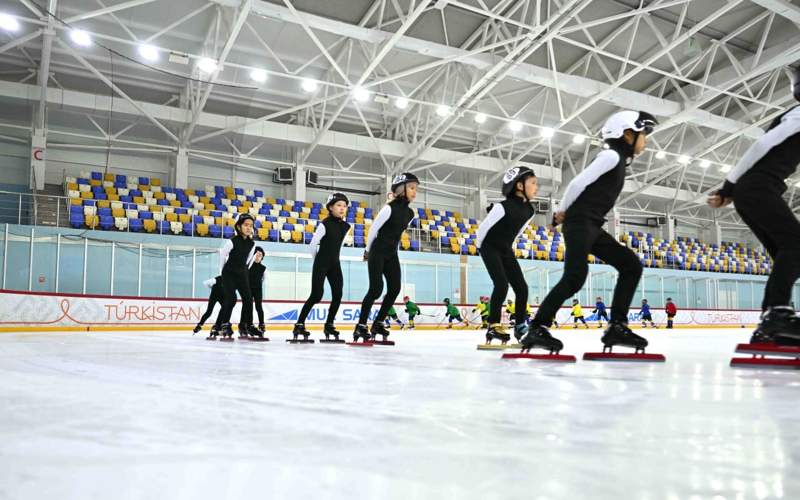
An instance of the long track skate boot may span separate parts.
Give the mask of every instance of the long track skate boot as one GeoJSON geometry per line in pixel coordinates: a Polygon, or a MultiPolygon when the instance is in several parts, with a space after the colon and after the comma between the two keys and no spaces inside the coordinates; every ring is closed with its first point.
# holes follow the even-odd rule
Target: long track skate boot
{"type": "Polygon", "coordinates": [[[246,325],[246,330],[248,334],[248,339],[252,341],[269,341],[269,338],[265,337],[264,332],[260,328],[256,328],[251,322],[250,324],[246,325]]]}
{"type": "Polygon", "coordinates": [[[601,340],[604,345],[603,353],[612,352],[613,346],[622,346],[634,348],[636,353],[643,353],[648,344],[646,339],[636,334],[628,327],[627,323],[612,320],[608,325],[601,340]]]}
{"type": "Polygon", "coordinates": [[[241,340],[247,340],[250,334],[248,330],[248,325],[247,325],[243,323],[239,323],[237,327],[238,332],[240,341],[241,340]]]}
{"type": "Polygon", "coordinates": [[[220,332],[220,341],[234,341],[232,327],[230,323],[226,323],[221,325],[220,332]]]}
{"type": "Polygon", "coordinates": [[[490,324],[486,333],[486,344],[489,345],[495,339],[500,340],[501,344],[505,345],[510,340],[511,336],[506,330],[504,326],[500,323],[490,324]]]}
{"type": "Polygon", "coordinates": [[[296,323],[292,331],[293,337],[292,339],[287,339],[288,343],[296,344],[301,343],[314,343],[314,339],[309,339],[310,333],[305,327],[304,323],[296,323]]]}
{"type": "Polygon", "coordinates": [[[514,330],[514,336],[517,342],[519,343],[522,339],[528,332],[529,328],[527,324],[518,324],[520,325],[515,325],[514,330]]]}
{"type": "Polygon", "coordinates": [[[216,340],[220,333],[220,329],[215,323],[211,328],[209,334],[209,336],[205,339],[208,340],[216,340]]]}
{"type": "Polygon", "coordinates": [[[197,333],[202,330],[202,325],[198,323],[194,328],[193,331],[193,335],[197,333]]]}
{"type": "Polygon", "coordinates": [[[531,325],[526,335],[520,340],[521,348],[521,352],[525,353],[529,353],[531,348],[538,348],[547,350],[552,354],[558,354],[563,348],[563,343],[558,339],[552,336],[546,326],[542,325],[531,325]]]}
{"type": "Polygon", "coordinates": [[[376,341],[379,334],[382,341],[386,341],[390,333],[386,326],[381,322],[376,321],[372,325],[370,329],[372,340],[376,341]]]}
{"type": "Polygon", "coordinates": [[[359,339],[362,339],[364,343],[368,343],[371,339],[371,336],[368,330],[366,325],[362,324],[357,324],[354,330],[353,335],[353,342],[357,343],[359,339]]]}
{"type": "Polygon", "coordinates": [[[750,344],[761,344],[774,342],[783,345],[800,345],[800,318],[797,317],[795,312],[792,307],[785,306],[783,307],[773,307],[764,312],[761,317],[761,321],[752,335],[750,340],[750,344]]]}
{"type": "Polygon", "coordinates": [[[344,340],[339,339],[340,332],[336,329],[332,323],[325,323],[323,333],[325,335],[325,339],[319,341],[322,343],[344,343],[344,340]],[[332,335],[333,339],[330,338],[332,335]]]}

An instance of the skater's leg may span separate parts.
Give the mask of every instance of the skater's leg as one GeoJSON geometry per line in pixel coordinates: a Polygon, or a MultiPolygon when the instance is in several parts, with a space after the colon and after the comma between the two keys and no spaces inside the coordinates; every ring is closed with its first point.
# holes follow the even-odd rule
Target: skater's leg
{"type": "Polygon", "coordinates": [[[218,316],[217,322],[220,326],[230,322],[231,315],[236,303],[236,290],[237,284],[233,273],[223,273],[222,277],[224,292],[224,299],[223,306],[218,316]]]}
{"type": "Polygon", "coordinates": [[[566,300],[580,290],[586,279],[588,272],[588,258],[589,250],[601,229],[590,223],[566,223],[563,231],[566,249],[563,274],[560,280],[547,295],[538,310],[532,324],[550,326],[558,310],[566,300]]]}
{"type": "Polygon", "coordinates": [[[637,256],[629,249],[623,246],[610,235],[601,229],[600,233],[592,246],[591,253],[613,267],[618,271],[618,277],[612,300],[611,317],[618,321],[627,321],[628,311],[642,274],[642,266],[637,256]]]}
{"type": "Polygon", "coordinates": [[[337,263],[333,268],[328,270],[327,278],[331,291],[331,300],[326,323],[333,324],[335,321],[336,316],[341,303],[343,292],[343,276],[341,266],[337,263]]]}
{"type": "Polygon", "coordinates": [[[259,325],[264,325],[264,314],[262,304],[262,290],[260,286],[251,290],[253,299],[253,303],[259,320],[259,325]]]}
{"type": "Polygon", "coordinates": [[[489,275],[493,283],[493,289],[490,300],[490,313],[487,318],[490,325],[500,323],[502,311],[502,304],[508,292],[509,283],[504,270],[501,256],[499,251],[493,248],[487,247],[481,249],[480,254],[489,275]]]}
{"type": "Polygon", "coordinates": [[[753,230],[760,239],[764,233],[766,242],[762,241],[773,259],[773,266],[766,285],[762,308],[765,310],[772,307],[787,306],[791,303],[791,294],[794,284],[800,276],[800,223],[779,192],[770,189],[764,190],[752,177],[746,179],[742,186],[736,185],[736,212],[748,214],[748,226],[755,218],[759,231],[753,230]],[[767,242],[771,248],[767,247],[767,242]]]}
{"type": "Polygon", "coordinates": [[[377,316],[376,321],[380,322],[385,318],[390,307],[392,307],[396,299],[400,292],[401,286],[401,269],[399,261],[399,257],[396,253],[387,258],[383,268],[383,275],[386,281],[386,285],[387,289],[377,316]]]}
{"type": "Polygon", "coordinates": [[[359,324],[365,325],[367,323],[371,309],[374,303],[380,296],[383,290],[383,268],[385,259],[381,254],[371,253],[368,260],[368,267],[369,287],[367,292],[362,301],[359,320],[359,324]]]}
{"type": "Polygon", "coordinates": [[[202,327],[211,315],[213,312],[214,307],[216,303],[216,299],[210,296],[209,298],[206,310],[200,319],[197,325],[198,326],[202,327]]]}
{"type": "Polygon", "coordinates": [[[312,268],[311,289],[309,296],[301,309],[297,322],[299,324],[304,324],[307,317],[314,305],[318,303],[322,298],[324,290],[325,270],[315,262],[315,264],[312,268]]]}
{"type": "Polygon", "coordinates": [[[503,255],[503,265],[507,279],[515,295],[515,304],[514,321],[515,325],[523,325],[527,324],[527,313],[528,287],[526,282],[518,260],[512,252],[503,255]]]}
{"type": "Polygon", "coordinates": [[[239,325],[252,325],[253,297],[251,293],[251,289],[249,282],[248,275],[245,273],[239,281],[239,284],[237,288],[242,301],[242,305],[239,325]]]}

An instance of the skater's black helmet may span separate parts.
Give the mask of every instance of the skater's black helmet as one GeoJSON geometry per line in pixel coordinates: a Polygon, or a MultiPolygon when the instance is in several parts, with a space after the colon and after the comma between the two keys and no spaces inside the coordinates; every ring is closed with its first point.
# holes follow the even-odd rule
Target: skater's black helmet
{"type": "Polygon", "coordinates": [[[262,256],[265,256],[265,251],[262,247],[258,246],[257,246],[254,251],[254,253],[261,253],[262,256]]]}
{"type": "Polygon", "coordinates": [[[450,299],[448,298],[444,298],[443,301],[445,303],[449,303],[450,301],[450,299]]]}
{"type": "Polygon", "coordinates": [[[392,181],[391,188],[392,193],[395,193],[398,187],[403,186],[409,183],[419,183],[419,178],[412,173],[408,172],[406,173],[402,173],[395,176],[392,181]]]}
{"type": "Polygon", "coordinates": [[[793,95],[796,100],[800,102],[800,64],[792,68],[792,77],[791,79],[793,95]]]}
{"type": "Polygon", "coordinates": [[[339,192],[334,192],[328,196],[326,201],[325,208],[330,210],[331,205],[339,201],[344,201],[349,207],[349,200],[347,196],[343,193],[339,192]]]}
{"type": "Polygon", "coordinates": [[[505,173],[503,178],[502,193],[506,198],[511,197],[514,193],[516,188],[515,187],[517,182],[524,182],[529,177],[535,177],[535,174],[533,170],[524,166],[519,166],[508,169],[505,173]]]}

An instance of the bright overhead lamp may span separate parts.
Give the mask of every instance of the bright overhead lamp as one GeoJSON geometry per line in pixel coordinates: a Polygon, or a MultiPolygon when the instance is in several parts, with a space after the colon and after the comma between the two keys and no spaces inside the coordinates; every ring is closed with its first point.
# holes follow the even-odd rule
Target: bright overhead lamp
{"type": "Polygon", "coordinates": [[[267,72],[262,69],[252,69],[249,75],[251,80],[258,83],[262,83],[266,82],[267,78],[267,72]]]}
{"type": "Polygon", "coordinates": [[[700,161],[699,165],[701,168],[706,169],[710,167],[711,163],[709,160],[705,159],[704,159],[700,161]]]}
{"type": "Polygon", "coordinates": [[[451,111],[449,107],[445,105],[441,104],[443,105],[439,105],[436,109],[436,114],[441,117],[445,117],[449,115],[450,115],[451,111]]]}
{"type": "Polygon", "coordinates": [[[732,166],[728,164],[722,164],[719,170],[724,173],[727,173],[731,171],[732,170],[732,166]]]}
{"type": "Polygon", "coordinates": [[[360,102],[365,102],[369,99],[370,95],[369,91],[362,87],[355,87],[352,92],[352,95],[355,101],[360,102]]]}
{"type": "Polygon", "coordinates": [[[655,158],[661,160],[663,160],[665,157],[666,159],[666,153],[663,151],[659,151],[655,154],[655,158]]]}
{"type": "Polygon", "coordinates": [[[71,31],[70,36],[73,42],[80,46],[86,47],[91,45],[92,41],[91,37],[87,31],[76,29],[71,31]]]}
{"type": "Polygon", "coordinates": [[[476,113],[474,117],[474,121],[479,124],[481,124],[485,123],[487,119],[487,115],[484,113],[476,113]]]}
{"type": "Polygon", "coordinates": [[[515,120],[511,120],[508,124],[509,129],[513,132],[519,132],[523,127],[523,123],[519,121],[515,120]]]}
{"type": "Polygon", "coordinates": [[[314,80],[306,78],[302,80],[301,87],[305,92],[314,92],[317,90],[318,86],[317,82],[314,80]]]}
{"type": "Polygon", "coordinates": [[[687,165],[691,162],[691,158],[689,156],[685,155],[681,155],[677,160],[679,164],[683,165],[687,165]]]}
{"type": "Polygon", "coordinates": [[[197,66],[199,70],[205,73],[213,73],[217,68],[217,63],[214,59],[208,58],[201,58],[198,63],[197,66]]]}
{"type": "Polygon", "coordinates": [[[800,180],[798,180],[794,185],[795,187],[800,188],[800,180]]]}
{"type": "Polygon", "coordinates": [[[395,107],[399,109],[403,109],[407,108],[409,104],[409,100],[407,98],[403,97],[398,97],[395,101],[394,103],[395,107]]]}
{"type": "Polygon", "coordinates": [[[138,51],[142,58],[148,61],[153,62],[157,61],[159,58],[159,53],[157,48],[151,45],[145,44],[140,45],[138,51]]]}
{"type": "Polygon", "coordinates": [[[8,14],[0,13],[0,29],[11,32],[17,32],[20,28],[20,24],[16,18],[8,14]]]}
{"type": "Polygon", "coordinates": [[[575,144],[582,144],[586,141],[586,136],[581,134],[577,134],[573,136],[572,141],[575,144]]]}
{"type": "Polygon", "coordinates": [[[555,132],[554,129],[547,127],[543,127],[541,128],[540,129],[540,135],[542,138],[549,139],[553,137],[555,132]]]}

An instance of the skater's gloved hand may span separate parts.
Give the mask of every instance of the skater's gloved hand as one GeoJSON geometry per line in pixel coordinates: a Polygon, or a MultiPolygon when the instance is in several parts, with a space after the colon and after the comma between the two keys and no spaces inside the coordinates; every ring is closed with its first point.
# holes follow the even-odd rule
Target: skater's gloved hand
{"type": "Polygon", "coordinates": [[[733,200],[732,198],[723,196],[723,194],[721,194],[721,190],[717,190],[710,194],[707,199],[707,203],[710,207],[715,208],[719,208],[724,207],[730,204],[733,200]]]}
{"type": "Polygon", "coordinates": [[[367,251],[365,251],[363,255],[363,260],[366,261],[367,261],[369,256],[369,252],[367,251]]]}
{"type": "Polygon", "coordinates": [[[565,216],[565,212],[563,211],[558,211],[553,214],[552,225],[553,230],[556,226],[557,226],[563,223],[565,216]]]}

